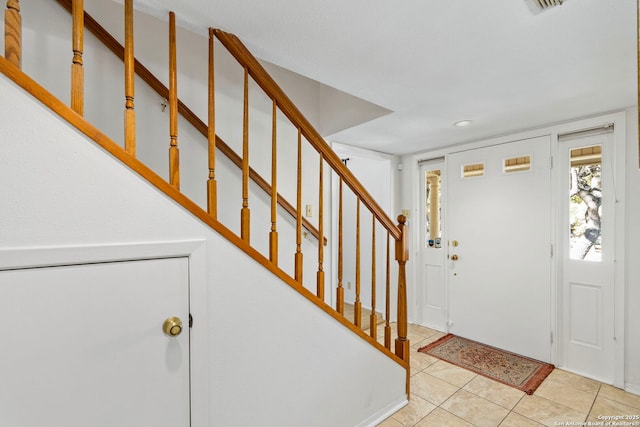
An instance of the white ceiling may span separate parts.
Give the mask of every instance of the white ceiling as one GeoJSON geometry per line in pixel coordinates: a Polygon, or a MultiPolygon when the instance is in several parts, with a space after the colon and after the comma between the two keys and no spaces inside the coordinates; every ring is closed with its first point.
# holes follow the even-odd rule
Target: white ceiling
{"type": "Polygon", "coordinates": [[[211,26],[234,33],[248,46],[255,56],[392,111],[387,115],[329,136],[329,140],[395,154],[418,152],[624,108],[637,104],[636,31],[636,0],[568,0],[562,5],[534,15],[525,0],[402,0],[398,1],[368,0],[233,0],[136,0],[137,7],[153,14],[174,9],[180,24],[200,32],[211,26]],[[452,123],[464,119],[473,120],[472,126],[455,128],[452,123]]]}

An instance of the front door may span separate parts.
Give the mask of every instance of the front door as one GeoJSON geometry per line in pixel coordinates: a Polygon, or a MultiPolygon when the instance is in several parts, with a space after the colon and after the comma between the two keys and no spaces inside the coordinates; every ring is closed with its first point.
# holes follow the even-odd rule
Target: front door
{"type": "Polygon", "coordinates": [[[447,247],[449,311],[448,327],[451,333],[543,361],[551,361],[551,272],[550,137],[539,137],[525,140],[455,153],[449,156],[447,174],[448,240],[447,247]]]}
{"type": "Polygon", "coordinates": [[[0,271],[0,311],[3,317],[2,349],[0,356],[0,425],[28,427],[99,427],[104,426],[133,427],[144,426],[167,427],[186,427],[190,425],[189,394],[189,306],[188,257],[49,267],[0,271]],[[164,320],[175,316],[183,322],[182,332],[173,324],[173,337],[163,332],[164,320]]]}

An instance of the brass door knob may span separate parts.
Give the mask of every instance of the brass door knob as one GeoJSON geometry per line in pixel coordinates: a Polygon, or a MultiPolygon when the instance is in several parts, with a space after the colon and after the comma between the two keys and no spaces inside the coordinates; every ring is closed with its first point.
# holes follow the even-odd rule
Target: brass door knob
{"type": "Polygon", "coordinates": [[[454,255],[450,255],[452,256],[450,257],[452,261],[455,261],[459,259],[457,258],[459,258],[457,254],[452,254],[454,255]]]}
{"type": "Polygon", "coordinates": [[[182,321],[177,317],[170,317],[166,319],[163,325],[163,330],[165,334],[171,337],[177,336],[181,333],[182,329],[182,321]]]}

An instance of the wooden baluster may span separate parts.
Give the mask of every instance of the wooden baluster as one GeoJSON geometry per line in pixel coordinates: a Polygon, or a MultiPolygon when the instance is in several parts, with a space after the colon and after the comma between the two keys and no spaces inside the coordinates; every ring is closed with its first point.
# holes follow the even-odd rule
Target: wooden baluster
{"type": "Polygon", "coordinates": [[[80,115],[83,115],[84,83],[83,58],[84,21],[84,7],[83,0],[72,0],[72,42],[73,56],[71,70],[71,108],[80,115]]]}
{"type": "Polygon", "coordinates": [[[385,347],[391,351],[391,338],[390,315],[390,234],[387,230],[386,249],[386,280],[385,303],[385,320],[384,337],[385,347]]]}
{"type": "Polygon", "coordinates": [[[302,240],[302,141],[301,129],[298,127],[297,164],[297,203],[296,210],[297,208],[296,225],[296,242],[295,265],[295,280],[300,283],[302,283],[303,277],[303,256],[301,248],[302,240]]]}
{"type": "Polygon", "coordinates": [[[248,68],[244,67],[244,91],[243,114],[243,145],[242,168],[242,198],[241,221],[241,238],[248,243],[250,242],[250,212],[248,200],[249,194],[249,131],[248,86],[248,68]]]}
{"type": "Polygon", "coordinates": [[[7,0],[5,14],[5,51],[4,55],[7,60],[19,68],[21,68],[21,55],[22,33],[20,9],[19,0],[7,0]]]}
{"type": "Polygon", "coordinates": [[[270,257],[270,261],[276,265],[278,265],[278,243],[277,220],[277,201],[278,197],[277,188],[277,131],[276,126],[277,120],[277,103],[274,98],[272,105],[272,144],[271,191],[271,229],[269,239],[270,257]]]}
{"type": "Polygon", "coordinates": [[[125,0],[125,45],[124,49],[125,85],[125,115],[124,119],[125,137],[125,150],[131,155],[135,157],[136,153],[135,116],[134,103],[134,73],[135,69],[134,46],[133,15],[133,0],[125,0]]]}
{"type": "Polygon", "coordinates": [[[371,261],[372,265],[371,300],[370,328],[370,336],[375,340],[377,340],[377,325],[376,302],[376,219],[374,214],[372,214],[372,257],[371,261]]]}
{"type": "Polygon", "coordinates": [[[207,205],[208,213],[215,219],[217,219],[217,183],[215,175],[216,151],[215,114],[214,55],[214,29],[209,27],[208,66],[208,157],[208,164],[207,201],[207,205]]]}
{"type": "Polygon", "coordinates": [[[407,303],[406,280],[406,263],[408,259],[408,253],[406,224],[406,217],[402,215],[398,216],[399,227],[401,234],[400,239],[396,241],[396,259],[399,265],[398,278],[398,336],[395,342],[395,354],[403,360],[409,363],[409,341],[407,338],[407,331],[408,327],[407,320],[407,303]]]}
{"type": "Polygon", "coordinates": [[[336,309],[340,314],[344,314],[344,299],[343,276],[343,180],[340,176],[339,185],[338,229],[338,283],[336,299],[336,309]]]}
{"type": "Polygon", "coordinates": [[[169,160],[169,181],[172,186],[178,190],[180,189],[180,171],[178,141],[178,107],[177,84],[177,68],[176,45],[176,38],[175,15],[174,11],[169,13],[169,96],[170,118],[170,137],[169,160]]]}
{"type": "Polygon", "coordinates": [[[357,327],[361,327],[361,306],[360,293],[361,287],[360,276],[360,199],[361,198],[357,197],[356,222],[356,262],[355,269],[356,267],[355,276],[355,291],[354,314],[354,323],[357,327]]]}
{"type": "Polygon", "coordinates": [[[324,184],[323,179],[323,158],[321,154],[319,157],[319,197],[318,220],[318,260],[317,283],[317,296],[324,302],[324,292],[325,274],[323,269],[324,247],[324,228],[323,224],[324,220],[324,203],[323,188],[324,184]]]}

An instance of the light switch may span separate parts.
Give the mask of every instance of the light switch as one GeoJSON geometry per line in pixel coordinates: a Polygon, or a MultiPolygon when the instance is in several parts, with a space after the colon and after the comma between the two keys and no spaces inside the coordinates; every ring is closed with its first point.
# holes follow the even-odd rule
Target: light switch
{"type": "Polygon", "coordinates": [[[306,217],[312,217],[312,205],[306,205],[306,217]]]}

